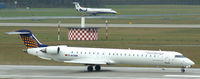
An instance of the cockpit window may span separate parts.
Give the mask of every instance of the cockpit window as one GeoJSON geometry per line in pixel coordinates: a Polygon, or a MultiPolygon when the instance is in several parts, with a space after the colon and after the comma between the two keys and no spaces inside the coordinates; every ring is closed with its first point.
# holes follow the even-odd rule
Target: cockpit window
{"type": "Polygon", "coordinates": [[[175,58],[185,58],[185,56],[181,55],[175,55],[175,58]]]}

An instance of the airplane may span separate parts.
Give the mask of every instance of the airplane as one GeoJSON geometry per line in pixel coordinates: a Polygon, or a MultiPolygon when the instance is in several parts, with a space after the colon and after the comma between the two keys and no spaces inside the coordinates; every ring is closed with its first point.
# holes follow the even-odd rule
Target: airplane
{"type": "Polygon", "coordinates": [[[181,67],[181,72],[185,72],[185,68],[188,68],[195,64],[194,62],[180,53],[175,51],[164,51],[158,50],[160,51],[152,50],[139,50],[125,49],[121,49],[101,48],[97,48],[77,47],[70,47],[66,45],[49,46],[41,43],[34,35],[30,30],[18,30],[14,32],[6,32],[6,34],[19,34],[25,45],[27,49],[24,51],[29,54],[34,55],[42,59],[48,60],[52,60],[60,62],[68,63],[83,64],[87,66],[87,70],[88,72],[93,71],[100,71],[101,69],[101,65],[121,64],[143,65],[162,66],[170,66],[181,67]]]}
{"type": "Polygon", "coordinates": [[[116,14],[118,13],[114,10],[106,8],[85,8],[80,6],[78,2],[73,2],[74,5],[75,3],[75,7],[78,12],[80,12],[87,13],[92,15],[101,14],[116,14]]]}

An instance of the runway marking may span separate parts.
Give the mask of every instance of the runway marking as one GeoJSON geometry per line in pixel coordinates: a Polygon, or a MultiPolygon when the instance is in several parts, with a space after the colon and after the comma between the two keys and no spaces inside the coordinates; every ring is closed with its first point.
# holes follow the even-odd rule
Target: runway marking
{"type": "Polygon", "coordinates": [[[191,77],[194,78],[200,78],[200,75],[163,75],[166,77],[177,77],[181,78],[179,77],[191,78],[191,77]]]}
{"type": "MultiPolygon", "coordinates": [[[[200,14],[145,14],[143,15],[116,15],[112,16],[108,15],[100,16],[84,16],[87,18],[125,18],[136,17],[140,17],[155,16],[181,16],[196,15],[200,15],[200,14]]],[[[0,20],[17,20],[32,19],[37,19],[35,20],[42,19],[69,19],[80,18],[83,16],[22,16],[20,17],[0,17],[0,20]]]]}

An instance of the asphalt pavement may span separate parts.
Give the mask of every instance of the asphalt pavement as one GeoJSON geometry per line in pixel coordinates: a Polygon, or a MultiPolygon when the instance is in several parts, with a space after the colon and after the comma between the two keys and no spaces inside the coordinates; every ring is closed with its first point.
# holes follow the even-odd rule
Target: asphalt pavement
{"type": "Polygon", "coordinates": [[[185,73],[180,72],[180,68],[164,68],[166,69],[161,68],[145,67],[102,67],[102,71],[96,72],[98,71],[90,72],[89,72],[85,69],[88,67],[84,66],[43,66],[25,65],[0,65],[0,78],[22,79],[200,79],[200,69],[198,68],[188,68],[185,73]]]}

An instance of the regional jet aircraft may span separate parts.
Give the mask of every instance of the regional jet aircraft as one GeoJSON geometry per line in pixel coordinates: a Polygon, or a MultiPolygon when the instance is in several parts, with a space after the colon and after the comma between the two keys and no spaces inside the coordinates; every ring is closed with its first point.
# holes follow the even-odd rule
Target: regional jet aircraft
{"type": "Polygon", "coordinates": [[[96,71],[100,71],[101,69],[101,65],[118,64],[126,64],[141,65],[145,65],[164,66],[172,66],[181,67],[181,72],[185,72],[185,68],[191,67],[195,63],[188,58],[182,55],[181,53],[173,51],[164,51],[144,50],[140,50],[122,49],[118,49],[100,48],[96,48],[76,47],[71,47],[63,45],[54,46],[50,46],[43,44],[40,42],[38,40],[32,33],[30,30],[18,30],[14,32],[5,32],[8,34],[19,34],[25,45],[27,47],[26,52],[29,54],[37,56],[42,59],[48,60],[52,60],[60,62],[71,63],[82,64],[87,65],[87,69],[88,71],[92,71],[95,69],[96,71]]]}
{"type": "Polygon", "coordinates": [[[74,5],[75,3],[75,7],[77,11],[86,13],[94,15],[99,14],[117,14],[117,12],[111,9],[105,8],[85,8],[80,6],[78,2],[73,2],[74,5]]]}

